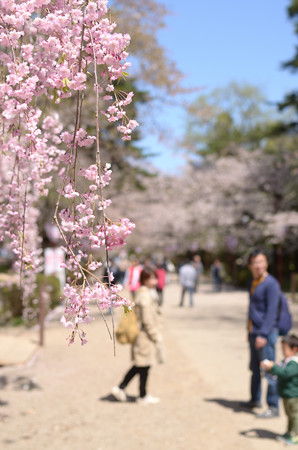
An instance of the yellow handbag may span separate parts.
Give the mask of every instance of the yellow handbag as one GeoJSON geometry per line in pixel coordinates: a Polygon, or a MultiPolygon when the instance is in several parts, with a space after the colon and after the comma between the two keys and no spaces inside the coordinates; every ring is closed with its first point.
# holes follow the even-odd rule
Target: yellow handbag
{"type": "Polygon", "coordinates": [[[137,337],[140,331],[139,328],[136,314],[134,308],[132,310],[126,313],[123,313],[120,320],[115,333],[117,341],[121,344],[133,344],[137,337]]]}

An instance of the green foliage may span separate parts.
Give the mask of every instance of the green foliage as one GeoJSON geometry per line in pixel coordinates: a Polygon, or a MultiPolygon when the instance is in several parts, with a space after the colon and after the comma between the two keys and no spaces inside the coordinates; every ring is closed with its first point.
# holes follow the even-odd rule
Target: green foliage
{"type": "Polygon", "coordinates": [[[9,268],[10,264],[0,264],[0,273],[4,273],[7,272],[8,268],[9,268]]]}
{"type": "MultiPolygon", "coordinates": [[[[4,286],[0,288],[0,323],[10,322],[15,325],[24,323],[22,317],[23,311],[22,292],[18,284],[15,282],[8,286],[4,286]]],[[[35,310],[34,319],[28,324],[33,325],[36,323],[36,318],[38,315],[38,303],[34,302],[34,298],[39,298],[40,287],[43,286],[49,296],[50,300],[49,304],[47,306],[48,309],[54,309],[60,302],[60,297],[61,293],[59,280],[54,276],[46,276],[43,274],[37,274],[37,285],[28,306],[34,310],[35,310]]]]}
{"type": "Polygon", "coordinates": [[[49,295],[50,297],[50,303],[49,308],[52,309],[56,307],[60,303],[61,299],[61,294],[60,283],[58,279],[58,278],[53,275],[49,275],[47,276],[42,273],[38,273],[40,274],[37,274],[37,286],[35,292],[35,297],[39,296],[40,287],[43,286],[46,291],[49,295]]]}
{"type": "MultiPolygon", "coordinates": [[[[279,131],[280,133],[291,132],[296,132],[298,129],[298,121],[297,117],[298,111],[298,90],[295,90],[286,94],[283,101],[278,104],[279,110],[291,109],[295,111],[296,115],[295,119],[284,123],[280,125],[279,131]]],[[[288,8],[288,14],[289,18],[293,20],[294,26],[294,33],[298,36],[298,0],[292,0],[288,8]]],[[[298,70],[298,46],[296,46],[295,51],[293,58],[283,63],[282,67],[289,70],[294,73],[298,70]]]]}
{"type": "Polygon", "coordinates": [[[18,316],[13,318],[12,319],[10,323],[13,327],[16,327],[25,325],[25,322],[23,318],[18,316]]]}
{"type": "Polygon", "coordinates": [[[292,1],[289,7],[288,6],[288,11],[289,17],[293,18],[297,16],[298,16],[298,0],[292,0],[292,1]]]}
{"type": "Polygon", "coordinates": [[[270,134],[272,129],[276,123],[275,111],[270,108],[267,101],[258,88],[250,85],[243,85],[233,82],[223,88],[217,89],[207,95],[201,96],[188,108],[188,125],[184,141],[184,147],[194,154],[205,156],[211,154],[219,157],[237,154],[237,148],[241,146],[250,150],[258,147],[263,139],[270,134]]]}
{"type": "Polygon", "coordinates": [[[251,279],[251,275],[249,271],[246,267],[238,267],[238,269],[234,280],[237,286],[245,288],[247,288],[249,280],[251,279]]]}
{"type": "MultiPolygon", "coordinates": [[[[294,24],[294,31],[297,36],[298,33],[298,19],[297,21],[298,15],[298,1],[296,0],[292,0],[288,8],[288,14],[289,18],[293,20],[294,24]]],[[[288,68],[292,71],[294,72],[297,70],[298,66],[298,49],[296,46],[296,50],[294,56],[291,60],[284,62],[283,65],[284,68],[288,68]]]]}
{"type": "Polygon", "coordinates": [[[1,313],[2,321],[6,322],[8,319],[22,316],[23,307],[22,303],[22,299],[21,290],[17,284],[13,284],[10,286],[4,286],[0,288],[1,313]]]}

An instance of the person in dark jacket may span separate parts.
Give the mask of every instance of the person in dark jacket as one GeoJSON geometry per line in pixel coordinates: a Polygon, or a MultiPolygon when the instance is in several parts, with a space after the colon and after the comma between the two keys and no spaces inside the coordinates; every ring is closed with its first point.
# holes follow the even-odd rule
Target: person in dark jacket
{"type": "Polygon", "coordinates": [[[213,288],[215,292],[218,292],[222,290],[223,274],[222,275],[223,269],[223,267],[221,262],[217,259],[216,258],[214,262],[211,266],[210,269],[212,277],[213,283],[213,288]]]}
{"type": "Polygon", "coordinates": [[[298,444],[298,359],[297,355],[298,349],[298,337],[295,335],[287,335],[282,340],[282,349],[284,357],[285,357],[281,364],[277,365],[272,361],[266,360],[261,362],[261,367],[278,377],[278,392],[283,401],[285,411],[288,418],[288,425],[286,433],[279,437],[280,440],[284,441],[288,444],[298,444]]]}
{"type": "MultiPolygon", "coordinates": [[[[249,256],[248,263],[248,267],[252,274],[252,279],[249,286],[249,292],[250,296],[248,320],[248,332],[250,348],[250,369],[252,373],[250,390],[251,392],[251,399],[247,402],[241,404],[250,409],[261,406],[261,383],[260,362],[265,359],[275,361],[275,347],[279,332],[277,326],[278,309],[279,305],[280,287],[278,282],[273,276],[268,273],[268,262],[267,257],[263,250],[253,250],[249,256]]],[[[276,378],[270,373],[266,373],[266,377],[268,384],[266,400],[269,407],[262,413],[256,416],[260,418],[269,418],[279,416],[277,382],[276,378]]]]}

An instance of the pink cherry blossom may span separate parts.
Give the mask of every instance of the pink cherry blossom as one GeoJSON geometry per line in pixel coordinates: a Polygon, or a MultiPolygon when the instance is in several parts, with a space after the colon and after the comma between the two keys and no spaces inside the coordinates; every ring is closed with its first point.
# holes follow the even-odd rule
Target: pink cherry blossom
{"type": "Polygon", "coordinates": [[[37,224],[39,212],[35,206],[40,196],[47,195],[54,171],[61,177],[61,185],[58,190],[57,207],[54,218],[63,238],[67,256],[66,267],[73,272],[74,283],[65,287],[64,294],[67,304],[62,324],[72,330],[69,340],[71,344],[78,335],[83,346],[87,341],[81,327],[92,320],[88,306],[91,301],[96,302],[100,309],[112,306],[130,305],[129,300],[119,298],[120,287],[116,287],[109,281],[108,286],[99,283],[95,276],[90,280],[86,273],[90,274],[99,264],[92,255],[85,251],[86,242],[91,243],[91,249],[105,246],[109,249],[122,245],[127,235],[132,232],[134,226],[127,218],[114,222],[106,217],[106,211],[112,202],[104,197],[103,188],[111,182],[111,171],[109,165],[102,167],[97,158],[87,169],[78,167],[78,152],[91,145],[98,145],[95,136],[90,136],[73,117],[73,128],[63,129],[62,119],[56,114],[42,118],[42,112],[33,100],[43,96],[58,105],[65,98],[81,94],[86,88],[86,82],[94,82],[95,93],[111,103],[103,113],[110,122],[121,120],[122,139],[130,139],[130,134],[138,122],[129,120],[124,109],[132,100],[133,93],[117,93],[114,88],[114,82],[121,78],[129,65],[127,47],[131,37],[115,32],[116,25],[107,18],[107,0],[85,2],[78,0],[33,0],[0,0],[0,41],[3,48],[0,65],[5,66],[5,77],[0,84],[0,101],[2,121],[0,164],[0,238],[16,257],[15,266],[20,270],[25,301],[25,311],[32,314],[26,301],[35,285],[35,273],[41,270],[43,261],[37,224]],[[84,177],[87,183],[83,192],[77,181],[77,175],[84,177]],[[100,73],[100,80],[95,81],[89,75],[93,70],[100,73]],[[61,198],[69,205],[61,211],[60,204],[61,198]]]}

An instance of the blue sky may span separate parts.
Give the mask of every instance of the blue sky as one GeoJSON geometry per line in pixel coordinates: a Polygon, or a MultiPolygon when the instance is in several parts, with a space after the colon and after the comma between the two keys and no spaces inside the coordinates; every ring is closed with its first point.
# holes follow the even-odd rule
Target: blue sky
{"type": "MultiPolygon", "coordinates": [[[[289,4],[289,0],[251,0],[247,2],[239,0],[215,0],[211,1],[203,0],[164,0],[159,3],[165,4],[172,13],[166,20],[166,28],[159,33],[160,42],[167,50],[169,57],[176,62],[177,66],[185,74],[184,87],[199,86],[205,89],[201,92],[207,92],[216,88],[225,86],[231,81],[235,81],[249,83],[260,87],[270,101],[277,101],[282,99],[284,93],[297,87],[297,76],[285,70],[281,70],[281,63],[293,56],[296,42],[293,23],[288,19],[286,9],[289,4]]],[[[161,153],[158,157],[152,159],[153,163],[158,165],[162,170],[174,173],[182,162],[181,157],[163,145],[153,138],[147,137],[144,142],[148,150],[152,149],[161,153]]],[[[183,130],[183,114],[178,110],[171,108],[162,115],[161,120],[169,120],[175,127],[180,135],[183,130]]]]}

